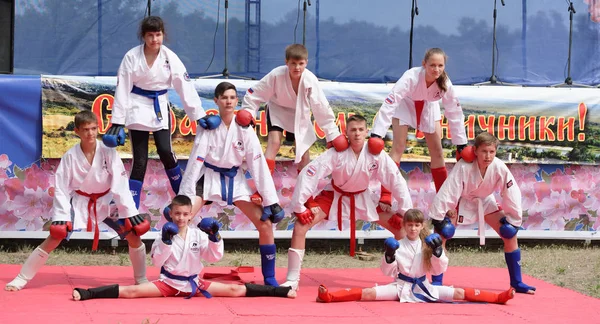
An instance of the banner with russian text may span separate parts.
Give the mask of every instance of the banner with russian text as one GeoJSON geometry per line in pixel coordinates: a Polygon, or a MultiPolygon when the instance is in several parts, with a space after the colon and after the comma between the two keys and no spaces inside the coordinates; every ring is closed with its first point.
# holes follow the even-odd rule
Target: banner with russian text
{"type": "MultiPolygon", "coordinates": [[[[455,86],[465,117],[465,128],[469,140],[473,140],[478,133],[487,131],[497,136],[502,141],[497,156],[508,162],[588,164],[597,162],[600,151],[600,113],[600,97],[597,89],[484,86],[455,86]]],[[[42,76],[42,103],[43,125],[42,155],[47,158],[60,158],[65,151],[78,141],[73,131],[73,115],[82,109],[90,109],[100,118],[100,135],[105,133],[109,126],[116,78],[108,77],[42,76]]],[[[371,122],[394,84],[369,84],[322,82],[321,85],[335,114],[337,124],[341,131],[345,132],[345,118],[353,114],[362,114],[371,122]]],[[[171,88],[168,93],[171,106],[173,149],[180,159],[186,159],[190,153],[197,124],[186,117],[177,93],[171,88]]],[[[415,136],[415,132],[411,128],[403,161],[429,162],[427,145],[424,138],[415,136]]],[[[213,100],[214,87],[224,79],[192,79],[201,98],[204,109],[210,114],[217,114],[218,110],[213,100]]],[[[442,118],[442,140],[445,157],[452,160],[454,147],[451,143],[451,134],[446,120],[442,118]]],[[[267,128],[264,107],[256,116],[256,131],[266,147],[267,128]]],[[[315,122],[314,127],[319,139],[311,149],[312,156],[316,156],[325,150],[326,145],[323,132],[315,122]]],[[[258,81],[233,80],[225,80],[236,85],[241,103],[244,93],[258,81]]],[[[284,142],[280,151],[279,159],[285,160],[293,157],[292,143],[284,142]]],[[[130,142],[118,149],[124,159],[131,157],[130,142]]],[[[387,138],[387,149],[391,144],[392,132],[390,128],[387,138]]],[[[154,144],[150,138],[150,153],[154,144]]]]}

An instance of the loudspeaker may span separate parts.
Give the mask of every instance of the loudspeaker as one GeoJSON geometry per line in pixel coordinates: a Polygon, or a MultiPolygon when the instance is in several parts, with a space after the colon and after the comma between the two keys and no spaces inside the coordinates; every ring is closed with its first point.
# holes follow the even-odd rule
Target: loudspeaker
{"type": "Polygon", "coordinates": [[[14,27],[15,5],[15,0],[0,0],[0,73],[4,74],[13,73],[13,69],[14,63],[13,59],[14,49],[14,27]]]}

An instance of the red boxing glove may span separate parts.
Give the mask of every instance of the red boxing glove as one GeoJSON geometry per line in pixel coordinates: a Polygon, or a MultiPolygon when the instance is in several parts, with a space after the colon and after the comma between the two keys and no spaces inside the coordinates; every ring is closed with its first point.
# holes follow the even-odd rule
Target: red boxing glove
{"type": "Polygon", "coordinates": [[[263,206],[262,205],[263,200],[261,195],[257,192],[255,192],[250,198],[253,203],[259,206],[263,206]]]}
{"type": "Polygon", "coordinates": [[[141,236],[150,230],[150,222],[144,217],[140,215],[136,215],[125,219],[124,223],[125,231],[132,231],[137,237],[141,236]]]}
{"type": "Polygon", "coordinates": [[[69,221],[54,221],[51,223],[50,230],[50,236],[56,239],[61,240],[65,239],[67,237],[68,233],[72,231],[72,223],[69,221]]]}
{"type": "MultiPolygon", "coordinates": [[[[391,192],[382,186],[381,187],[381,194],[379,202],[380,203],[386,204],[390,206],[392,205],[392,201],[391,192]]],[[[380,208],[382,207],[377,206],[377,212],[379,213],[384,211],[380,208]]]]}
{"type": "Polygon", "coordinates": [[[310,209],[306,209],[304,212],[300,213],[294,213],[297,219],[301,224],[306,225],[312,223],[313,219],[314,221],[314,216],[311,211],[310,209]]]}
{"type": "Polygon", "coordinates": [[[332,141],[331,140],[331,145],[334,147],[337,152],[341,152],[346,150],[349,146],[349,144],[348,140],[345,135],[340,135],[337,137],[332,141]]]}
{"type": "Polygon", "coordinates": [[[371,154],[375,155],[379,155],[384,148],[385,146],[383,139],[377,136],[372,136],[369,138],[368,143],[368,149],[371,154]]]}
{"type": "Polygon", "coordinates": [[[388,224],[393,228],[397,230],[401,230],[402,226],[403,218],[400,214],[396,213],[397,214],[393,214],[391,218],[388,220],[388,224]]]}
{"type": "Polygon", "coordinates": [[[468,145],[467,146],[463,148],[459,153],[458,149],[456,153],[456,158],[457,162],[461,159],[462,159],[466,162],[471,163],[476,159],[475,150],[474,146],[468,145]]]}
{"type": "Polygon", "coordinates": [[[254,124],[254,116],[247,110],[243,109],[238,111],[236,116],[235,119],[238,124],[243,127],[247,127],[252,124],[253,126],[254,124]]]}

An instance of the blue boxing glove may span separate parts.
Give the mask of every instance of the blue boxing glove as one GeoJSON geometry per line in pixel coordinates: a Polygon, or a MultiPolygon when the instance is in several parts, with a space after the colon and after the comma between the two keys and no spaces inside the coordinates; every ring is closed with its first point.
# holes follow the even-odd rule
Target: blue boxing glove
{"type": "Polygon", "coordinates": [[[519,227],[517,227],[509,223],[505,216],[500,219],[500,222],[501,225],[499,229],[499,233],[502,238],[509,239],[513,238],[517,233],[519,229],[519,227]]]}
{"type": "Polygon", "coordinates": [[[126,137],[124,126],[119,124],[112,124],[110,128],[102,138],[104,144],[108,147],[114,148],[115,147],[124,145],[126,137]]]}
{"type": "Polygon", "coordinates": [[[172,223],[173,222],[168,222],[163,225],[162,230],[162,240],[165,244],[170,245],[172,244],[172,238],[173,236],[178,234],[179,230],[179,229],[176,224],[172,223]]]}
{"type": "Polygon", "coordinates": [[[284,211],[278,203],[276,203],[269,206],[263,208],[263,212],[261,217],[261,221],[265,221],[268,219],[270,219],[272,223],[277,223],[282,220],[285,216],[285,212],[284,211]]]}
{"type": "Polygon", "coordinates": [[[454,236],[455,232],[455,227],[450,219],[451,218],[445,217],[444,219],[440,221],[435,219],[432,219],[432,224],[434,228],[436,233],[438,233],[443,237],[446,239],[450,239],[454,236]]]}
{"type": "Polygon", "coordinates": [[[396,251],[399,247],[399,241],[392,237],[385,239],[384,244],[385,249],[384,256],[385,254],[386,263],[390,264],[395,261],[395,253],[396,251]]]}
{"type": "Polygon", "coordinates": [[[168,206],[163,209],[163,215],[168,222],[172,222],[172,219],[170,215],[171,208],[168,206]]]}
{"type": "Polygon", "coordinates": [[[212,130],[217,128],[220,124],[221,120],[220,116],[216,115],[207,115],[202,118],[198,120],[198,125],[204,129],[212,130]]]}
{"type": "Polygon", "coordinates": [[[442,243],[443,243],[441,236],[437,233],[435,233],[428,235],[425,239],[425,243],[432,249],[433,253],[433,255],[439,258],[442,255],[443,251],[442,243]]]}
{"type": "Polygon", "coordinates": [[[220,241],[221,237],[219,233],[219,230],[221,226],[220,222],[216,219],[211,217],[207,217],[202,219],[198,226],[199,229],[207,234],[208,234],[209,240],[215,243],[220,241]]]}

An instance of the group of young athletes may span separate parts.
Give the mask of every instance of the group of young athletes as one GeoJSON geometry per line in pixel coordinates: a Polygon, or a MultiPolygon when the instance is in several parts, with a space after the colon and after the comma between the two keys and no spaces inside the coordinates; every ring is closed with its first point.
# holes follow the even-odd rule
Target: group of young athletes
{"type": "Polygon", "coordinates": [[[206,115],[197,92],[178,56],[164,45],[165,29],[162,19],[152,15],[141,22],[139,36],[143,43],[127,52],[119,68],[110,128],[101,141],[97,140],[99,123],[92,112],[85,109],[75,116],[75,132],[81,141],[63,155],[55,174],[55,192],[50,235],[26,260],[16,278],[6,285],[5,290],[16,291],[23,289],[45,263],[50,253],[75,230],[94,231],[93,250],[97,249],[100,223],[105,222],[127,240],[135,285],[113,285],[87,289],[75,287],[72,299],[192,296],[252,297],[256,296],[295,297],[298,292],[307,231],[318,223],[331,218],[337,221],[338,229],[350,228],[353,255],[355,226],[358,219],[377,223],[394,235],[384,241],[385,252],[381,262],[381,272],[396,279],[392,283],[364,289],[355,288],[332,292],[322,285],[318,288],[317,302],[330,302],[361,300],[398,300],[402,302],[428,302],[462,300],[503,304],[514,297],[515,292],[533,294],[536,288],[523,283],[521,276],[521,256],[516,234],[522,222],[521,195],[518,185],[506,165],[495,156],[499,140],[489,133],[478,134],[473,147],[467,145],[463,113],[452,84],[445,72],[446,55],[440,48],[427,50],[421,66],[406,71],[383,102],[370,135],[366,119],[358,114],[347,118],[345,135],[340,133],[332,110],[316,76],[307,69],[308,53],[304,46],[296,43],[285,48],[285,65],[274,69],[246,92],[239,110],[236,87],[228,82],[220,82],[213,92],[219,115],[206,115]],[[509,289],[501,292],[443,286],[443,274],[449,265],[444,243],[453,237],[456,224],[475,224],[482,228],[488,225],[502,237],[510,281],[509,289]],[[219,283],[201,279],[202,261],[215,262],[223,257],[224,245],[219,233],[220,223],[214,218],[204,216],[196,227],[190,222],[202,207],[215,201],[222,201],[239,208],[258,230],[264,285],[219,283]],[[138,213],[148,156],[148,140],[152,132],[157,151],[176,196],[163,212],[167,222],[150,250],[152,263],[161,269],[159,279],[152,281],[146,279],[146,248],[140,237],[150,229],[150,222],[138,213]],[[295,142],[295,161],[298,165],[298,177],[290,205],[295,221],[288,257],[286,281],[280,285],[275,278],[276,247],[274,243],[273,225],[285,218],[272,177],[284,130],[295,142]],[[421,210],[414,209],[406,182],[399,167],[410,127],[425,135],[431,158],[431,171],[437,193],[429,210],[430,223],[421,210]],[[175,88],[189,119],[197,121],[197,132],[185,172],[181,172],[171,148],[170,125],[167,88],[175,88]],[[457,163],[450,173],[446,171],[441,143],[441,99],[456,148],[457,163]],[[264,154],[253,126],[255,116],[261,104],[266,104],[268,141],[264,154]],[[311,114],[324,132],[329,149],[311,161],[308,150],[316,140],[311,114]],[[133,149],[133,165],[129,176],[115,148],[126,141],[126,127],[133,149]],[[391,124],[393,132],[393,144],[389,154],[385,152],[383,140],[391,124]],[[108,217],[111,200],[117,205],[119,218],[116,222],[108,217]],[[371,179],[381,182],[381,193],[376,195],[368,189],[371,179]],[[329,176],[332,180],[322,191],[318,191],[319,181],[329,176]],[[250,173],[255,183],[256,193],[248,184],[245,173],[250,173]],[[500,206],[493,197],[496,190],[503,196],[500,206]]]}

